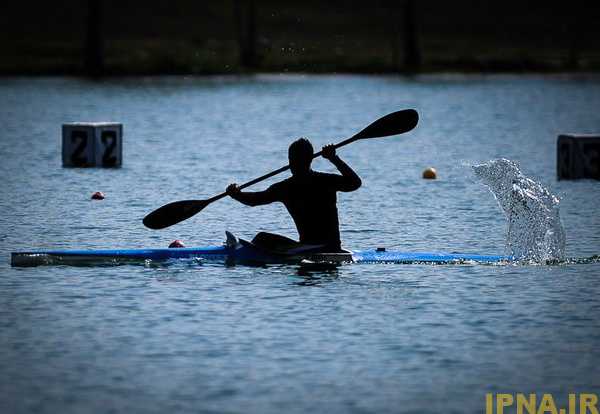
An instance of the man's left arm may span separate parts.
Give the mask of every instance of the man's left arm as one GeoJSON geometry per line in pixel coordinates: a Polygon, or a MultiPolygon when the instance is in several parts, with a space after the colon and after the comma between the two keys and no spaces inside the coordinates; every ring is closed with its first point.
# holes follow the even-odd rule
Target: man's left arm
{"type": "Polygon", "coordinates": [[[322,156],[336,166],[342,176],[339,188],[340,191],[348,192],[357,190],[361,186],[362,182],[360,178],[351,167],[346,164],[336,153],[335,145],[330,144],[323,147],[322,150],[322,156]]]}

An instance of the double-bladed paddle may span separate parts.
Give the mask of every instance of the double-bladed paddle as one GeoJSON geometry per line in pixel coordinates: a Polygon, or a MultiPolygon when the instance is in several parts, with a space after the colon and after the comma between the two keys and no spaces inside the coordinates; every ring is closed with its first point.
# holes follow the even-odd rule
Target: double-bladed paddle
{"type": "MultiPolygon", "coordinates": [[[[153,229],[162,229],[168,227],[193,216],[198,213],[211,203],[227,196],[226,191],[211,198],[204,200],[186,200],[169,203],[155,210],[146,216],[143,220],[143,224],[147,227],[153,229]]],[[[377,120],[353,136],[335,145],[335,149],[358,140],[390,136],[407,132],[413,129],[418,123],[418,113],[412,109],[408,109],[391,113],[377,120]]],[[[285,171],[289,169],[289,164],[269,173],[240,185],[239,190],[243,189],[285,171]]],[[[313,159],[322,155],[322,150],[314,154],[313,159]]]]}

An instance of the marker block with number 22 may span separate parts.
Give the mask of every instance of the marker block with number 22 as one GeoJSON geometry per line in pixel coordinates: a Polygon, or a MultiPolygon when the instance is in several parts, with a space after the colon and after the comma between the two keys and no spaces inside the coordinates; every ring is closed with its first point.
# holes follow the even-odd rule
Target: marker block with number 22
{"type": "Polygon", "coordinates": [[[73,123],[63,124],[62,129],[62,156],[63,166],[68,167],[120,167],[122,164],[122,135],[123,129],[122,124],[118,123],[73,123]]]}

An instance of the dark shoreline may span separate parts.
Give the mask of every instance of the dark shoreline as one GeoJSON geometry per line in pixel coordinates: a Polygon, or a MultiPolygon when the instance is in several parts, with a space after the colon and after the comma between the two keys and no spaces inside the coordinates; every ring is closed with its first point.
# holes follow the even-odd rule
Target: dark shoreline
{"type": "Polygon", "coordinates": [[[347,2],[332,0],[325,3],[314,0],[295,1],[251,0],[223,2],[180,0],[171,4],[157,1],[59,0],[52,3],[22,0],[17,3],[11,2],[0,18],[4,33],[0,40],[0,76],[100,76],[217,75],[260,73],[338,73],[404,75],[446,72],[483,73],[531,73],[600,72],[600,46],[596,40],[600,37],[600,3],[592,6],[575,3],[567,7],[563,3],[534,1],[526,4],[516,0],[497,2],[419,0],[410,14],[402,5],[402,1],[347,2]],[[240,21],[235,4],[255,4],[254,11],[240,21]],[[90,4],[103,4],[95,20],[90,17],[90,4]]]}
{"type": "Polygon", "coordinates": [[[523,76],[534,75],[559,75],[592,76],[600,75],[600,68],[595,70],[583,69],[579,70],[546,68],[542,67],[533,68],[503,69],[461,68],[449,67],[444,69],[430,70],[425,70],[410,73],[393,71],[364,71],[360,70],[348,71],[327,71],[275,70],[215,72],[191,72],[187,71],[173,72],[145,71],[112,72],[108,71],[100,76],[91,76],[81,71],[74,72],[62,71],[36,72],[8,72],[0,73],[0,79],[17,78],[71,77],[76,78],[103,79],[157,77],[238,77],[268,75],[330,75],[334,75],[395,76],[409,78],[423,76],[452,75],[488,75],[492,76],[496,75],[523,76]]]}

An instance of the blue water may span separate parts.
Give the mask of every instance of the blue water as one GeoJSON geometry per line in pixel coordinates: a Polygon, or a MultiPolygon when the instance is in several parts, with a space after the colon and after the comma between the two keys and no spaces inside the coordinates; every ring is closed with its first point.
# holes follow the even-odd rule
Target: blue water
{"type": "MultiPolygon", "coordinates": [[[[308,136],[317,147],[344,139],[386,113],[413,106],[422,116],[417,130],[402,136],[352,144],[338,152],[364,179],[360,191],[339,196],[342,239],[347,248],[385,247],[398,250],[491,253],[504,252],[506,231],[504,216],[490,192],[474,176],[469,165],[500,157],[520,162],[521,170],[559,196],[568,258],[586,258],[600,254],[599,182],[555,180],[556,136],[563,132],[600,133],[600,78],[596,76],[473,76],[443,75],[409,78],[392,77],[268,75],[237,78],[133,78],[94,82],[72,79],[0,79],[0,258],[0,413],[163,413],[167,412],[300,413],[484,412],[485,392],[552,392],[563,405],[569,392],[600,392],[600,263],[514,266],[346,265],[335,271],[306,273],[294,266],[228,267],[185,261],[164,266],[10,268],[10,251],[55,248],[165,247],[175,238],[191,245],[221,244],[227,229],[246,239],[262,229],[295,237],[293,225],[281,204],[252,209],[223,199],[192,219],[160,232],[143,228],[140,218],[158,206],[179,199],[208,197],[221,192],[230,181],[243,182],[285,164],[288,144],[297,136],[308,136]],[[74,121],[115,121],[124,123],[124,165],[120,170],[62,169],[60,156],[61,124],[74,121]],[[439,180],[421,180],[421,171],[431,165],[438,170],[439,180]],[[90,201],[93,191],[104,191],[106,200],[90,201]]],[[[314,168],[333,171],[326,161],[317,160],[314,168]]]]}

